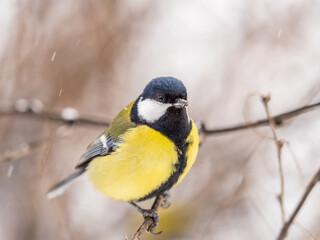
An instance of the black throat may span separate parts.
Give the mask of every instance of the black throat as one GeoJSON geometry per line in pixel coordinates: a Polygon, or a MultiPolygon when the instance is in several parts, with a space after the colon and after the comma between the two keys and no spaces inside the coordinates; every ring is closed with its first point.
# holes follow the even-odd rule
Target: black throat
{"type": "Polygon", "coordinates": [[[138,125],[146,125],[158,131],[167,137],[174,142],[177,147],[182,151],[183,151],[185,139],[187,138],[191,130],[191,123],[189,118],[188,120],[188,116],[186,108],[181,108],[169,107],[164,115],[154,123],[149,123],[142,119],[138,115],[138,107],[139,97],[134,104],[131,111],[131,120],[138,125]]]}

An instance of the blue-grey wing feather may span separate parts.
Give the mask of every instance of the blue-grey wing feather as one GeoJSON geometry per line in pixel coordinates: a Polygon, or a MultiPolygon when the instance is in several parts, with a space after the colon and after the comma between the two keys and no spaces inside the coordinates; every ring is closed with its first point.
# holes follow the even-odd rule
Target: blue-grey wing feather
{"type": "Polygon", "coordinates": [[[115,141],[113,141],[110,137],[105,135],[106,134],[102,134],[88,147],[86,152],[84,153],[80,159],[80,161],[76,167],[77,168],[85,168],[89,163],[92,160],[96,157],[100,156],[104,156],[109,154],[114,151],[114,149],[116,146],[115,141]]]}

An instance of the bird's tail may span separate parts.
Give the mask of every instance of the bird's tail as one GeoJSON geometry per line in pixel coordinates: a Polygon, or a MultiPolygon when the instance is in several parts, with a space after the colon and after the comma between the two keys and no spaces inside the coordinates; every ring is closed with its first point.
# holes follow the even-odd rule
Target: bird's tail
{"type": "Polygon", "coordinates": [[[47,194],[46,193],[47,199],[51,199],[63,194],[68,189],[76,184],[80,178],[79,177],[85,172],[85,168],[81,168],[83,169],[80,169],[76,172],[72,174],[63,180],[59,182],[50,188],[47,194]]]}

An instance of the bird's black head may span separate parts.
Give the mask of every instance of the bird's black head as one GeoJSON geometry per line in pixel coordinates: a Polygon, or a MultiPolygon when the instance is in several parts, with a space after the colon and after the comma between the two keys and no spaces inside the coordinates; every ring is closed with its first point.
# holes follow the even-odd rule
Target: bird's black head
{"type": "Polygon", "coordinates": [[[142,96],[143,100],[148,98],[163,103],[173,104],[178,103],[179,99],[187,100],[187,92],[185,87],[181,80],[171,77],[160,77],[152,80],[145,88],[141,96],[142,96]]]}
{"type": "Polygon", "coordinates": [[[132,110],[132,120],[139,124],[146,124],[171,138],[185,138],[191,127],[190,120],[187,109],[188,104],[187,97],[187,91],[182,81],[172,77],[160,77],[154,79],[149,83],[148,83],[143,92],[136,101],[132,110]]]}

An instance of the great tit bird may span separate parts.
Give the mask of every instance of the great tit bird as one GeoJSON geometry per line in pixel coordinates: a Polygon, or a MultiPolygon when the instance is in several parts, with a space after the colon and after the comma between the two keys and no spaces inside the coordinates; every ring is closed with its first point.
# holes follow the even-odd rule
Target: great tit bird
{"type": "Polygon", "coordinates": [[[188,110],[187,91],[182,81],[172,77],[158,77],[148,83],[140,96],[126,107],[116,116],[107,130],[103,133],[89,146],[76,167],[77,171],[51,188],[47,195],[49,199],[61,194],[72,185],[79,176],[86,173],[96,189],[112,199],[131,203],[144,217],[152,216],[156,224],[159,218],[156,212],[141,208],[134,203],[152,198],[164,193],[182,181],[194,163],[198,152],[199,137],[196,125],[189,117],[188,110]]]}

